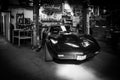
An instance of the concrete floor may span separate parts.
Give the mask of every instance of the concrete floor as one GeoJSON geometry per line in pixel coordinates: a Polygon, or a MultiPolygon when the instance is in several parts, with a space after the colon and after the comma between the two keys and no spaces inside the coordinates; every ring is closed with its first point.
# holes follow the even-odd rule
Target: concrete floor
{"type": "Polygon", "coordinates": [[[112,54],[112,51],[110,47],[102,41],[98,41],[101,47],[101,53],[91,60],[84,63],[78,64],[60,64],[53,62],[45,62],[44,55],[44,50],[39,51],[41,52],[36,52],[34,51],[29,47],[24,46],[20,47],[20,48],[7,42],[6,40],[1,37],[0,38],[0,61],[1,65],[0,69],[1,77],[0,75],[1,80],[9,80],[7,79],[16,80],[120,80],[120,71],[119,60],[119,56],[115,54],[112,54]]]}

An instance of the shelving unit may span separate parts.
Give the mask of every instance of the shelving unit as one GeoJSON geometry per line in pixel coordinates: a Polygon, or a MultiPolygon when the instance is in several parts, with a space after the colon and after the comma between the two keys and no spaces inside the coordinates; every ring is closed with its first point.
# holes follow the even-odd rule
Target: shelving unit
{"type": "Polygon", "coordinates": [[[20,48],[21,44],[21,40],[23,40],[30,39],[31,41],[31,46],[32,44],[32,38],[33,34],[32,36],[32,30],[25,30],[19,29],[15,29],[14,31],[13,29],[12,35],[13,33],[13,41],[12,39],[13,43],[13,45],[15,40],[14,39],[17,38],[18,40],[18,45],[20,48]]]}
{"type": "Polygon", "coordinates": [[[32,25],[30,21],[30,18],[25,18],[23,13],[18,13],[20,14],[16,14],[16,29],[13,30],[12,33],[13,36],[12,37],[13,41],[12,39],[14,45],[15,41],[15,39],[16,37],[18,41],[18,45],[20,48],[21,44],[21,40],[25,40],[30,39],[31,41],[31,46],[32,44],[32,37],[33,37],[32,33],[33,33],[32,29],[32,25]]]}

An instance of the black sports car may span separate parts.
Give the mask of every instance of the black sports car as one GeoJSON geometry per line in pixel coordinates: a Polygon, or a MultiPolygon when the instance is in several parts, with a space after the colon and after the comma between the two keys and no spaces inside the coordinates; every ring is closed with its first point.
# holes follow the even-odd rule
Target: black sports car
{"type": "Polygon", "coordinates": [[[93,57],[99,53],[100,49],[100,47],[96,40],[91,36],[89,35],[82,34],[80,35],[79,33],[79,35],[72,32],[62,31],[62,33],[60,27],[51,27],[49,36],[47,38],[45,43],[46,53],[46,59],[50,59],[51,58],[55,60],[73,60],[82,61],[87,59],[88,58],[93,57]]]}

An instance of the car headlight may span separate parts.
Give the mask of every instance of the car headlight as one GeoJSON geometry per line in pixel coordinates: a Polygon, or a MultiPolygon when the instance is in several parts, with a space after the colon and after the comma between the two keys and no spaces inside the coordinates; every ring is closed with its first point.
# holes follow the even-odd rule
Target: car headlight
{"type": "Polygon", "coordinates": [[[53,44],[57,44],[59,42],[57,40],[51,39],[50,39],[53,44]]]}
{"type": "Polygon", "coordinates": [[[85,40],[84,39],[82,43],[81,43],[83,47],[88,47],[90,45],[89,41],[85,40]]]}

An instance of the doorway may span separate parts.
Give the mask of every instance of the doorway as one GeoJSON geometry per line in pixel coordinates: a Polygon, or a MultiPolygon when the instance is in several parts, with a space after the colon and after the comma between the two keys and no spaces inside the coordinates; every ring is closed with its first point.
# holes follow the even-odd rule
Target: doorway
{"type": "Polygon", "coordinates": [[[6,40],[10,41],[10,12],[1,12],[0,17],[0,22],[1,20],[0,25],[0,34],[5,37],[6,40]]]}

